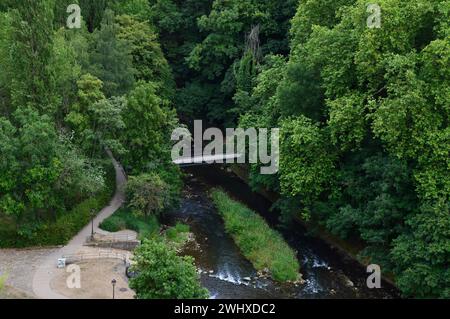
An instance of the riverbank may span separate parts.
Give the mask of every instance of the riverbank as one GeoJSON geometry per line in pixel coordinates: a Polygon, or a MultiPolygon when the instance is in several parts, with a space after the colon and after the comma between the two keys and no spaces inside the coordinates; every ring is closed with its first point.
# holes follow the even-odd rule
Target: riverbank
{"type": "Polygon", "coordinates": [[[251,191],[247,184],[220,165],[185,168],[185,184],[180,208],[164,215],[163,223],[172,226],[179,222],[188,224],[196,239],[196,245],[189,245],[183,250],[183,254],[193,256],[200,273],[202,285],[210,291],[211,298],[222,299],[290,299],[294,298],[305,299],[359,299],[386,299],[397,298],[396,292],[386,285],[379,289],[369,289],[366,284],[367,272],[350,259],[344,257],[317,238],[308,235],[305,229],[300,226],[289,228],[279,227],[277,213],[270,210],[272,204],[264,197],[251,191]],[[233,239],[226,231],[223,219],[208,194],[215,188],[221,188],[238,201],[248,207],[262,217],[272,229],[277,230],[296,253],[305,284],[301,285],[294,285],[277,282],[269,278],[261,277],[253,266],[238,248],[233,239]]]}
{"type": "MultiPolygon", "coordinates": [[[[342,239],[332,234],[320,225],[305,221],[298,216],[294,216],[293,220],[309,231],[314,233],[314,235],[336,250],[345,257],[350,258],[361,266],[365,268],[369,265],[369,261],[359,258],[359,255],[364,248],[363,243],[352,243],[342,239]]],[[[248,185],[249,184],[248,171],[246,168],[241,165],[232,165],[230,169],[232,173],[248,185]]],[[[263,189],[257,192],[268,200],[273,204],[279,199],[279,195],[271,191],[263,189]]],[[[382,280],[397,289],[393,275],[389,274],[382,274],[382,280]]]]}
{"type": "Polygon", "coordinates": [[[256,270],[260,272],[268,272],[273,279],[282,282],[298,282],[302,281],[299,272],[300,267],[295,253],[284,241],[281,235],[277,232],[269,227],[262,217],[242,204],[233,200],[224,192],[215,188],[210,195],[224,221],[226,230],[233,238],[235,242],[247,259],[251,261],[256,270]]]}

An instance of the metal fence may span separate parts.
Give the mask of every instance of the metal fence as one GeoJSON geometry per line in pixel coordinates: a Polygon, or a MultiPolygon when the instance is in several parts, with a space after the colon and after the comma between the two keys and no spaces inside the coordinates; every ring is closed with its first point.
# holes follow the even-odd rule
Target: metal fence
{"type": "Polygon", "coordinates": [[[97,234],[98,237],[94,237],[93,241],[91,236],[87,237],[87,242],[93,242],[91,241],[100,242],[134,242],[139,241],[136,237],[136,235],[130,234],[118,234],[120,235],[115,234],[109,235],[105,235],[97,234]]]}
{"type": "Polygon", "coordinates": [[[112,251],[100,251],[97,253],[83,253],[67,255],[64,255],[63,258],[66,259],[66,264],[68,264],[85,261],[89,260],[102,259],[118,259],[122,260],[125,264],[129,264],[129,259],[127,254],[120,253],[112,251]]]}

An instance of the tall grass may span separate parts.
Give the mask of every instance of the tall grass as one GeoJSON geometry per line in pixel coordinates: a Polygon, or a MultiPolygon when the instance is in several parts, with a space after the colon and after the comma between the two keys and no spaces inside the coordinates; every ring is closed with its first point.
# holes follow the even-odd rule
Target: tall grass
{"type": "Polygon", "coordinates": [[[159,224],[158,219],[154,216],[150,216],[146,218],[134,215],[129,208],[121,208],[111,216],[103,221],[100,225],[101,229],[111,232],[115,232],[127,229],[135,231],[138,233],[140,239],[148,238],[158,234],[159,230],[159,224]]]}
{"type": "Polygon", "coordinates": [[[273,279],[281,282],[290,281],[294,281],[298,279],[299,264],[295,253],[284,240],[278,232],[270,228],[263,218],[242,204],[232,200],[227,194],[220,190],[215,189],[212,193],[212,198],[219,212],[224,219],[226,231],[231,235],[243,254],[253,265],[258,270],[269,269],[273,279]]]}
{"type": "Polygon", "coordinates": [[[2,274],[4,275],[0,275],[0,292],[2,292],[3,288],[4,290],[6,279],[7,281],[7,274],[2,274]]]}

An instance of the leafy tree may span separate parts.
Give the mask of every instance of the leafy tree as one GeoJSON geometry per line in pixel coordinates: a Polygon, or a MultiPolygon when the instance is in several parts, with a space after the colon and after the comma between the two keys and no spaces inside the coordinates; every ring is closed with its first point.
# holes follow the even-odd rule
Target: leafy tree
{"type": "Polygon", "coordinates": [[[19,145],[16,128],[12,125],[10,121],[3,117],[0,117],[0,154],[1,158],[0,165],[0,212],[17,217],[24,211],[24,205],[20,202],[20,198],[14,192],[17,186],[17,176],[21,170],[17,158],[19,151],[18,147],[19,145]]]}
{"type": "Polygon", "coordinates": [[[137,19],[141,22],[148,20],[152,13],[150,5],[150,1],[146,0],[121,0],[119,1],[115,1],[111,3],[110,8],[118,15],[130,15],[137,19]]]}
{"type": "Polygon", "coordinates": [[[78,103],[74,104],[66,118],[66,122],[74,129],[76,138],[86,151],[92,156],[103,152],[105,147],[117,152],[119,154],[125,152],[119,138],[120,133],[126,128],[122,116],[123,111],[126,107],[126,99],[122,97],[113,97],[107,100],[101,91],[103,85],[101,81],[89,74],[85,74],[77,83],[79,88],[78,95],[78,103]]]}
{"type": "Polygon", "coordinates": [[[263,54],[286,52],[288,48],[287,33],[289,23],[288,19],[294,14],[296,1],[232,1],[212,0],[196,1],[155,0],[151,1],[153,14],[151,20],[158,29],[164,51],[174,71],[175,77],[179,90],[176,100],[176,107],[182,119],[202,118],[210,122],[227,125],[235,123],[239,112],[232,101],[235,91],[236,80],[234,76],[235,67],[245,51],[246,42],[245,37],[253,28],[259,24],[261,28],[261,46],[263,54]]]}
{"type": "Polygon", "coordinates": [[[405,295],[421,298],[450,298],[450,292],[449,288],[450,276],[448,265],[450,261],[450,221],[449,216],[450,212],[449,201],[433,206],[428,205],[421,208],[421,213],[410,216],[406,221],[411,230],[402,234],[393,242],[394,247],[391,253],[396,269],[398,286],[405,295]]]}
{"type": "Polygon", "coordinates": [[[173,94],[174,84],[170,68],[163,54],[157,39],[157,35],[147,22],[139,22],[130,16],[124,15],[116,18],[117,23],[119,27],[117,38],[126,41],[129,47],[133,60],[133,66],[136,71],[135,78],[142,81],[159,83],[162,97],[170,98],[173,94]]]}
{"type": "Polygon", "coordinates": [[[114,5],[117,0],[98,0],[94,1],[88,0],[78,0],[82,13],[83,17],[87,24],[89,32],[94,32],[94,30],[100,27],[103,21],[105,14],[106,16],[105,10],[114,5]]]}
{"type": "Polygon", "coordinates": [[[94,104],[106,99],[102,91],[103,82],[90,74],[84,74],[77,82],[78,91],[77,98],[77,102],[70,106],[69,112],[65,118],[66,122],[75,133],[75,139],[79,144],[84,145],[85,152],[86,151],[92,150],[92,143],[88,143],[92,138],[93,133],[91,124],[92,122],[89,115],[89,110],[92,109],[94,104]]]}
{"type": "Polygon", "coordinates": [[[246,43],[242,40],[245,34],[250,32],[253,26],[260,25],[262,30],[263,53],[267,53],[265,48],[269,47],[271,53],[276,53],[283,52],[287,47],[287,43],[283,38],[287,30],[286,13],[294,9],[294,1],[281,2],[275,1],[268,1],[264,2],[251,0],[239,1],[231,1],[215,0],[213,4],[211,12],[207,15],[202,16],[198,21],[198,25],[202,31],[207,32],[206,38],[193,49],[188,59],[190,66],[196,69],[201,70],[207,78],[212,79],[223,74],[227,69],[242,52],[246,43]],[[274,44],[277,40],[280,44],[274,44]],[[280,35],[282,40],[278,40],[280,35]]]}
{"type": "Polygon", "coordinates": [[[51,58],[53,37],[53,16],[54,0],[46,0],[40,1],[24,0],[15,5],[15,10],[12,11],[12,21],[11,56],[14,56],[14,71],[12,74],[12,83],[11,87],[12,103],[15,108],[28,105],[43,112],[54,113],[60,97],[54,95],[54,91],[55,85],[54,78],[48,67],[51,58]]]}
{"type": "MultiPolygon", "coordinates": [[[[281,135],[280,140],[281,146],[280,153],[284,155],[280,157],[280,173],[281,193],[290,196],[300,196],[302,202],[306,209],[310,208],[313,203],[318,200],[323,192],[327,190],[335,174],[334,169],[335,167],[336,155],[326,138],[326,133],[310,120],[303,116],[285,119],[281,123],[281,135]]],[[[309,215],[308,209],[305,214],[309,215]]]]}
{"type": "MultiPolygon", "coordinates": [[[[281,208],[296,212],[302,211],[342,237],[362,239],[366,244],[365,256],[394,271],[401,289],[407,296],[434,297],[447,296],[448,234],[443,216],[448,216],[449,186],[448,102],[449,83],[448,68],[448,22],[448,3],[444,1],[433,2],[417,0],[406,3],[398,0],[386,0],[378,3],[382,9],[382,27],[378,29],[366,28],[367,4],[363,1],[311,1],[300,2],[291,30],[291,52],[283,76],[274,94],[269,98],[268,111],[264,112],[248,107],[251,111],[240,118],[243,124],[263,122],[270,123],[269,119],[280,116],[282,154],[279,178],[283,197],[281,208]]],[[[242,100],[246,105],[259,105],[252,95],[242,100]]]]}
{"type": "Polygon", "coordinates": [[[188,80],[192,75],[184,60],[190,52],[195,44],[201,41],[202,37],[199,29],[197,25],[197,19],[201,16],[208,13],[211,7],[212,0],[149,0],[150,9],[148,17],[150,24],[155,26],[160,36],[160,42],[166,57],[170,63],[174,72],[174,76],[178,84],[188,80]]]}
{"type": "MultiPolygon", "coordinates": [[[[256,74],[254,81],[254,86],[251,90],[250,94],[240,95],[236,94],[235,101],[238,106],[241,110],[247,110],[240,117],[239,122],[239,126],[245,128],[262,128],[277,127],[280,116],[280,106],[276,97],[277,89],[279,84],[283,79],[286,66],[286,59],[280,55],[267,55],[257,67],[256,74]]],[[[254,190],[269,189],[276,192],[280,192],[279,178],[278,174],[270,175],[260,175],[260,164],[252,164],[249,173],[249,183],[254,190]]]]}
{"type": "Polygon", "coordinates": [[[110,10],[106,10],[101,24],[101,28],[95,30],[92,36],[92,51],[90,57],[90,73],[96,76],[104,82],[104,92],[107,97],[124,95],[133,87],[134,81],[134,70],[132,66],[132,58],[126,41],[122,40],[118,37],[119,27],[115,22],[114,13],[110,10]]]}
{"type": "Polygon", "coordinates": [[[4,0],[0,5],[0,11],[6,12],[9,8],[13,6],[14,1],[12,0],[4,0]]]}
{"type": "Polygon", "coordinates": [[[61,103],[57,110],[56,117],[57,123],[62,123],[65,117],[69,112],[72,105],[76,103],[77,97],[77,82],[80,78],[83,72],[83,68],[87,65],[89,53],[88,49],[87,32],[84,26],[81,30],[70,30],[62,28],[57,31],[54,36],[52,54],[48,69],[54,74],[55,80],[58,84],[55,88],[55,92],[61,97],[61,103]]]}
{"type": "Polygon", "coordinates": [[[130,281],[130,286],[136,293],[138,299],[204,299],[208,297],[208,291],[200,286],[199,279],[192,257],[187,256],[181,257],[177,255],[176,251],[160,239],[155,238],[151,240],[145,240],[136,250],[133,259],[134,262],[133,269],[138,275],[130,281]]]}
{"type": "Polygon", "coordinates": [[[152,168],[161,163],[165,163],[170,160],[170,135],[176,124],[176,113],[169,108],[169,101],[161,97],[156,93],[158,85],[153,83],[139,82],[134,90],[132,90],[128,96],[128,102],[123,114],[123,118],[127,129],[122,136],[122,144],[125,145],[128,151],[124,158],[124,164],[137,174],[152,168]]]}
{"type": "Polygon", "coordinates": [[[13,66],[12,58],[10,54],[10,46],[12,42],[11,38],[12,36],[12,19],[11,14],[5,13],[0,13],[0,67],[2,71],[0,74],[0,114],[9,114],[12,112],[11,99],[11,80],[12,76],[13,66]]]}
{"type": "Polygon", "coordinates": [[[167,204],[168,188],[167,184],[156,174],[143,174],[130,177],[126,189],[128,200],[128,206],[133,209],[137,214],[143,214],[146,218],[150,215],[158,215],[165,209],[167,204]]]}

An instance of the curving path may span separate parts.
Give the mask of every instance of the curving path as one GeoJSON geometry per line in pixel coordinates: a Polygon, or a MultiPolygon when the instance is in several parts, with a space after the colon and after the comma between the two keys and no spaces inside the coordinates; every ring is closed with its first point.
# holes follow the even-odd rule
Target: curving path
{"type": "MultiPolygon", "coordinates": [[[[47,299],[67,299],[67,297],[56,292],[51,288],[50,283],[56,272],[57,259],[65,255],[69,255],[74,254],[81,250],[86,240],[91,234],[91,223],[89,223],[65,246],[48,255],[42,263],[37,269],[34,275],[32,283],[33,292],[38,298],[47,299]]],[[[116,192],[109,205],[101,210],[94,220],[94,231],[99,233],[99,225],[102,221],[110,216],[121,207],[125,199],[124,188],[126,181],[126,177],[122,167],[114,158],[110,151],[107,151],[114,165],[116,176],[116,192]]]]}

